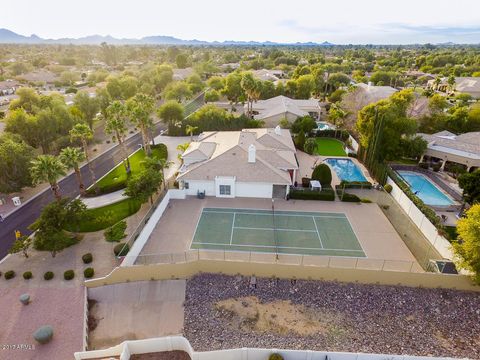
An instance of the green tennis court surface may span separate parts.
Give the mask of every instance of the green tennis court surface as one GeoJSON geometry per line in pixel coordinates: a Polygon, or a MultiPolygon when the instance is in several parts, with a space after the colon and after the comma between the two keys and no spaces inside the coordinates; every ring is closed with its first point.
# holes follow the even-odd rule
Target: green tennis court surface
{"type": "Polygon", "coordinates": [[[218,208],[204,208],[196,229],[191,247],[193,249],[199,249],[277,253],[314,255],[366,257],[345,214],[339,213],[278,211],[218,208]]]}

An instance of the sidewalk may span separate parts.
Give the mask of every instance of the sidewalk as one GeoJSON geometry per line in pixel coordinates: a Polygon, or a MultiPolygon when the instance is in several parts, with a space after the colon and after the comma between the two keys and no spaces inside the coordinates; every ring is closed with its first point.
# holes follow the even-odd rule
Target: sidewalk
{"type": "Polygon", "coordinates": [[[127,198],[127,197],[123,195],[124,193],[124,189],[120,190],[106,194],[95,197],[91,197],[81,198],[81,199],[85,205],[89,208],[96,208],[104,206],[110,204],[118,202],[127,198]]]}
{"type": "Polygon", "coordinates": [[[191,142],[189,136],[180,137],[176,137],[160,135],[154,138],[155,144],[163,143],[167,146],[168,152],[168,156],[167,161],[174,163],[170,167],[165,170],[165,175],[166,181],[173,177],[180,167],[181,166],[181,162],[178,158],[179,151],[176,149],[178,145],[191,142]]]}

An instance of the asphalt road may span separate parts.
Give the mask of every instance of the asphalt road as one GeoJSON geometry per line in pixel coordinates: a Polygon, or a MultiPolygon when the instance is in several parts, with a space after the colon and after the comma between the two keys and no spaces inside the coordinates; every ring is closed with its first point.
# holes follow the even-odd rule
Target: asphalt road
{"type": "MultiPolygon", "coordinates": [[[[32,234],[28,228],[39,216],[43,207],[53,201],[54,197],[51,189],[47,190],[23,205],[17,210],[4,219],[0,224],[0,259],[6,256],[11,246],[15,239],[15,231],[18,230],[25,235],[32,234]]],[[[122,153],[120,147],[117,145],[99,156],[91,162],[97,179],[104,175],[117,164],[122,160],[122,153]]],[[[62,179],[59,183],[61,196],[73,198],[79,195],[78,185],[74,173],[62,179]]],[[[130,136],[126,143],[129,153],[131,153],[137,149],[142,142],[140,133],[130,136]]],[[[81,168],[81,171],[86,187],[92,185],[90,174],[86,165],[81,168]]],[[[164,127],[162,123],[157,123],[154,136],[157,136],[164,127]]]]}

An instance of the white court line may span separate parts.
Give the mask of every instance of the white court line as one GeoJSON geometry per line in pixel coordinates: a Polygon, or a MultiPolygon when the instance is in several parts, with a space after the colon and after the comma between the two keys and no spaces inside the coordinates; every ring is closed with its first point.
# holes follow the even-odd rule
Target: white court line
{"type": "MultiPolygon", "coordinates": [[[[307,250],[317,250],[334,251],[355,252],[364,252],[361,250],[337,249],[323,248],[324,249],[316,248],[308,248],[304,247],[300,248],[296,247],[276,246],[264,245],[258,245],[236,244],[232,244],[233,247],[247,247],[268,248],[279,248],[286,249],[307,250]]],[[[195,242],[192,244],[203,245],[210,245],[224,247],[226,246],[226,244],[212,243],[199,242],[195,242]]],[[[228,251],[227,248],[226,251],[228,251]]]]}
{"type": "Polygon", "coordinates": [[[235,227],[235,223],[236,213],[234,213],[233,217],[232,226],[230,240],[230,245],[232,245],[233,238],[233,234],[235,227]]]}
{"type": "Polygon", "coordinates": [[[322,249],[324,249],[323,243],[321,239],[320,235],[318,231],[318,228],[316,223],[315,218],[316,217],[312,216],[312,219],[315,225],[316,230],[320,243],[322,249]]]}
{"type": "MultiPolygon", "coordinates": [[[[297,217],[306,217],[308,218],[312,216],[326,218],[342,218],[342,219],[346,218],[345,214],[339,214],[338,216],[332,215],[311,215],[307,214],[303,215],[297,214],[280,214],[276,212],[275,211],[275,216],[297,217]]],[[[203,213],[214,213],[227,214],[231,214],[235,213],[236,214],[253,215],[258,216],[256,215],[270,216],[273,214],[271,213],[260,213],[238,212],[228,212],[218,211],[204,210],[203,213]]]]}
{"type": "Polygon", "coordinates": [[[246,227],[233,227],[236,229],[255,230],[268,230],[273,231],[298,232],[309,232],[314,233],[317,231],[311,230],[294,229],[270,228],[264,228],[246,227]]]}

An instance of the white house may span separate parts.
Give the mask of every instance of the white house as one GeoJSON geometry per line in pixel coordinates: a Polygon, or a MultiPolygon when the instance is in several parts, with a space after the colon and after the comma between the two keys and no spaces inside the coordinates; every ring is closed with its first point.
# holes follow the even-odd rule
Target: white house
{"type": "Polygon", "coordinates": [[[245,129],[241,131],[230,131],[208,132],[202,133],[197,141],[191,143],[188,148],[182,156],[184,163],[177,178],[180,188],[184,188],[187,195],[196,195],[200,192],[205,192],[206,196],[227,197],[283,198],[288,194],[289,188],[295,180],[298,167],[295,147],[288,129],[274,128],[245,129]]]}
{"type": "Polygon", "coordinates": [[[469,173],[470,172],[476,169],[480,168],[480,132],[473,132],[456,135],[447,131],[443,131],[433,134],[427,134],[419,133],[419,135],[428,142],[427,149],[422,157],[421,162],[426,157],[438,159],[442,162],[441,169],[443,170],[447,162],[451,162],[464,165],[469,173]]]}
{"type": "MultiPolygon", "coordinates": [[[[264,121],[266,127],[274,127],[278,125],[281,120],[285,118],[291,122],[295,121],[298,117],[302,117],[308,115],[312,116],[315,120],[320,120],[320,115],[321,109],[319,101],[315,99],[302,100],[292,99],[281,95],[265,100],[259,101],[253,104],[253,111],[255,119],[264,121]]],[[[247,105],[245,105],[245,113],[247,110],[247,105]]]]}

